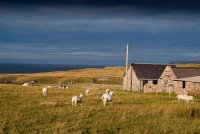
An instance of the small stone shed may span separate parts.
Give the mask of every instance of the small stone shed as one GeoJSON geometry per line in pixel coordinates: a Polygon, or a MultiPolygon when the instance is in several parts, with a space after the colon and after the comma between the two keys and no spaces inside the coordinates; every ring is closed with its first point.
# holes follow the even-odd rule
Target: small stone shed
{"type": "Polygon", "coordinates": [[[175,82],[179,83],[180,87],[182,87],[180,86],[184,87],[185,90],[181,90],[184,91],[187,93],[195,95],[200,95],[200,76],[196,76],[194,77],[190,77],[178,79],[175,80],[175,82]]]}

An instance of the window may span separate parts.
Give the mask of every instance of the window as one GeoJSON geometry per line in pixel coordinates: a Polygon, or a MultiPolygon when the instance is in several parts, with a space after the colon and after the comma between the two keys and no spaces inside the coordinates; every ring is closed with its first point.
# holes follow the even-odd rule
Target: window
{"type": "Polygon", "coordinates": [[[184,89],[186,84],[184,80],[183,83],[181,84],[183,84],[182,86],[184,89]]]}
{"type": "Polygon", "coordinates": [[[153,84],[155,85],[158,84],[158,80],[153,80],[153,84]]]}
{"type": "Polygon", "coordinates": [[[143,80],[143,86],[146,84],[148,84],[148,80],[143,80]]]}

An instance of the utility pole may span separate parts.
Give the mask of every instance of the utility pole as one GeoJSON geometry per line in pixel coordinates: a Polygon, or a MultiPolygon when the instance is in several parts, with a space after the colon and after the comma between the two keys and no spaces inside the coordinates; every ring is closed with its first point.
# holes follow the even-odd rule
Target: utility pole
{"type": "Polygon", "coordinates": [[[128,63],[129,65],[128,60],[128,58],[129,54],[128,56],[129,50],[129,43],[127,43],[126,56],[126,91],[128,88],[128,63]]]}

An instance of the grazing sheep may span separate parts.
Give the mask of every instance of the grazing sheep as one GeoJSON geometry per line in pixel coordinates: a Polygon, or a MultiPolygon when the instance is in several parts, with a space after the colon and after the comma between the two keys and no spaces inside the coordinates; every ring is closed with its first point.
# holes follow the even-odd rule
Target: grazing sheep
{"type": "Polygon", "coordinates": [[[29,86],[29,83],[25,83],[21,86],[29,86]]]}
{"type": "Polygon", "coordinates": [[[72,106],[77,106],[77,103],[80,103],[81,106],[83,99],[83,95],[81,94],[78,96],[73,96],[72,99],[72,106]]]}
{"type": "Polygon", "coordinates": [[[184,101],[185,99],[185,95],[178,95],[176,96],[178,100],[179,101],[184,101]]]}
{"type": "Polygon", "coordinates": [[[190,102],[194,103],[194,97],[192,96],[187,96],[186,98],[186,102],[189,103],[190,102]]]}
{"type": "Polygon", "coordinates": [[[29,85],[33,86],[37,83],[35,81],[31,81],[29,84],[29,85]]]}
{"type": "Polygon", "coordinates": [[[189,96],[186,94],[182,95],[177,95],[178,101],[183,101],[181,102],[186,101],[187,103],[192,102],[194,103],[194,97],[193,96],[189,96]]]}
{"type": "Polygon", "coordinates": [[[112,96],[115,94],[113,93],[115,92],[111,91],[108,93],[103,94],[101,98],[103,101],[104,106],[106,106],[106,104],[108,101],[111,105],[112,103],[111,104],[112,100],[112,96]]]}
{"type": "Polygon", "coordinates": [[[91,92],[91,90],[89,89],[86,90],[86,95],[88,96],[91,92]]]}
{"type": "Polygon", "coordinates": [[[42,91],[43,95],[47,95],[48,91],[48,88],[43,88],[42,91]]]}
{"type": "Polygon", "coordinates": [[[45,88],[53,88],[53,86],[48,86],[45,88]]]}

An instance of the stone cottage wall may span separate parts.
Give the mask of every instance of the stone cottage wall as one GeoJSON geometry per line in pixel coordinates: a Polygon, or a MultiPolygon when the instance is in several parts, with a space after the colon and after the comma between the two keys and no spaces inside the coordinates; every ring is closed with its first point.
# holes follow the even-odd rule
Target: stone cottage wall
{"type": "Polygon", "coordinates": [[[158,84],[153,84],[153,80],[148,80],[148,83],[144,85],[144,91],[143,89],[144,93],[151,92],[157,92],[158,86],[158,84]]]}
{"type": "Polygon", "coordinates": [[[187,93],[191,95],[196,95],[194,96],[199,95],[200,95],[200,82],[192,83],[194,82],[186,82],[187,88],[187,93]]]}
{"type": "Polygon", "coordinates": [[[128,81],[127,83],[127,78],[126,74],[123,78],[123,89],[126,89],[126,83],[127,85],[127,90],[130,91],[139,91],[140,87],[140,79],[139,81],[132,67],[129,67],[128,72],[128,81]]]}
{"type": "Polygon", "coordinates": [[[167,66],[165,70],[163,72],[161,76],[158,81],[158,88],[157,90],[161,92],[170,92],[168,91],[172,92],[175,92],[176,88],[174,83],[174,79],[176,79],[175,73],[174,75],[172,68],[170,67],[172,66],[167,66]]]}

